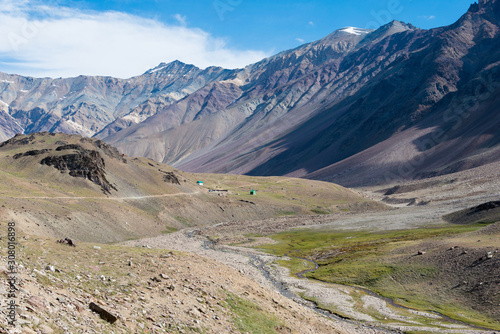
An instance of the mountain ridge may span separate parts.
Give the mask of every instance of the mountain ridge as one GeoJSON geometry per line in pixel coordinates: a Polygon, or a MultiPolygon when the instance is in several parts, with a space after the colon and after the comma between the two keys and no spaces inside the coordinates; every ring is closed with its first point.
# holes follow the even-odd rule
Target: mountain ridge
{"type": "MultiPolygon", "coordinates": [[[[227,70],[216,67],[202,69],[178,61],[163,63],[125,82],[118,79],[89,79],[102,88],[108,80],[107,100],[89,89],[61,112],[61,103],[37,102],[38,106],[26,111],[14,109],[23,104],[15,100],[5,98],[9,90],[3,89],[0,99],[11,105],[8,110],[28,132],[38,130],[74,132],[103,139],[129,155],[150,157],[188,171],[266,175],[287,175],[336,181],[337,165],[365,151],[378,152],[376,147],[392,147],[390,143],[401,133],[406,133],[407,151],[399,151],[403,160],[388,167],[388,172],[402,178],[417,178],[454,169],[448,166],[467,166],[494,161],[497,142],[495,135],[489,142],[492,149],[488,159],[473,159],[475,149],[488,149],[483,145],[471,145],[469,150],[436,164],[434,156],[439,154],[420,151],[419,144],[408,140],[415,125],[428,135],[427,127],[437,127],[456,140],[464,130],[449,126],[444,115],[451,109],[464,106],[478,113],[477,122],[488,114],[487,106],[496,95],[496,72],[500,58],[493,45],[498,42],[500,4],[495,0],[485,0],[473,5],[455,24],[424,31],[404,22],[392,21],[374,31],[350,27],[342,28],[321,39],[278,54],[241,69],[227,70]],[[395,170],[420,155],[426,161],[406,176],[395,170]],[[128,94],[120,99],[116,86],[128,94]],[[43,106],[52,106],[53,113],[43,110],[43,106]],[[471,164],[464,163],[468,158],[477,161],[471,164]],[[477,93],[478,87],[483,87],[485,93],[477,93]],[[98,119],[97,124],[91,124],[94,118],[98,119]]],[[[18,126],[6,115],[5,106],[0,114],[4,136],[17,130],[18,126]]],[[[387,178],[379,171],[374,175],[368,175],[363,182],[383,182],[387,178]]],[[[432,150],[437,152],[451,145],[446,139],[433,142],[432,150]]],[[[358,175],[351,173],[350,179],[340,178],[348,186],[360,181],[358,175]]],[[[391,161],[392,152],[385,150],[379,162],[391,161]]],[[[474,136],[484,136],[478,125],[474,136]]],[[[28,99],[25,104],[32,107],[36,104],[28,99]]],[[[347,170],[363,168],[349,165],[347,170]]]]}

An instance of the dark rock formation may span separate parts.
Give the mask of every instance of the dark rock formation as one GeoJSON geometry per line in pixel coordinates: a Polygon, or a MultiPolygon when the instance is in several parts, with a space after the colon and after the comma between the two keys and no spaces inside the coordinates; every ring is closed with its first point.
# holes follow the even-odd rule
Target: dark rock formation
{"type": "Polygon", "coordinates": [[[35,141],[35,136],[33,135],[29,136],[29,137],[24,135],[18,134],[12,138],[0,144],[0,147],[3,147],[7,145],[16,145],[21,146],[30,144],[34,139],[35,141]]]}
{"type": "Polygon", "coordinates": [[[118,318],[119,317],[117,317],[109,312],[98,305],[92,302],[89,305],[90,310],[99,314],[101,318],[107,321],[112,324],[116,322],[118,318]]]}
{"type": "Polygon", "coordinates": [[[500,221],[500,201],[491,201],[471,208],[455,212],[444,216],[443,219],[451,223],[458,224],[490,223],[496,222],[500,221]]]}
{"type": "Polygon", "coordinates": [[[176,173],[170,172],[162,172],[164,173],[163,178],[164,182],[166,182],[174,184],[180,184],[180,182],[178,178],[175,174],[176,173]]]}
{"type": "Polygon", "coordinates": [[[32,150],[22,153],[15,154],[13,157],[14,159],[18,159],[22,157],[29,156],[35,156],[39,155],[52,151],[51,149],[43,149],[41,150],[32,150]]]}
{"type": "Polygon", "coordinates": [[[500,201],[491,201],[493,202],[488,202],[472,208],[468,214],[472,214],[477,213],[483,211],[491,210],[496,208],[500,207],[500,201]]]}
{"type": "MultiPolygon", "coordinates": [[[[116,187],[107,180],[105,174],[105,163],[99,152],[84,149],[80,147],[80,149],[75,153],[58,156],[50,156],[45,158],[40,161],[40,164],[54,167],[62,172],[69,171],[69,175],[76,177],[80,177],[85,178],[98,185],[99,185],[104,193],[110,193],[111,189],[117,191],[116,187]]],[[[78,147],[78,145],[68,145],[74,147],[78,147]]]]}
{"type": "MultiPolygon", "coordinates": [[[[91,140],[93,145],[97,148],[101,149],[108,157],[116,159],[122,161],[123,163],[127,163],[127,161],[124,157],[124,155],[119,152],[118,149],[112,146],[107,144],[101,140],[91,140]]],[[[87,140],[86,138],[83,138],[82,141],[87,140]]]]}
{"type": "Polygon", "coordinates": [[[60,146],[56,148],[56,151],[73,150],[77,150],[81,151],[84,150],[80,145],[74,144],[67,144],[60,146]]]}

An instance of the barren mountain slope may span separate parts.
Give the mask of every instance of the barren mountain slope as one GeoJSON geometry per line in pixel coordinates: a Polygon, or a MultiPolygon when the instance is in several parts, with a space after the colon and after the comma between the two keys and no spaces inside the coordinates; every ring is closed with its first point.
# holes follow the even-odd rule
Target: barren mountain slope
{"type": "MultiPolygon", "coordinates": [[[[253,175],[288,175],[327,179],[352,185],[361,177],[353,169],[366,162],[365,172],[372,171],[363,181],[380,181],[389,167],[396,169],[406,163],[414,164],[412,159],[419,160],[420,165],[415,165],[413,170],[399,178],[411,178],[465,169],[499,159],[495,147],[499,142],[497,137],[499,126],[497,114],[499,44],[499,5],[497,1],[481,1],[479,5],[475,5],[454,25],[427,31],[411,29],[388,36],[374,43],[367,43],[342,58],[336,75],[340,78],[351,70],[357,72],[359,88],[331,103],[321,106],[311,118],[281,133],[279,128],[288,125],[286,117],[280,119],[265,143],[246,137],[241,138],[239,145],[222,144],[216,149],[189,162],[176,165],[187,170],[205,169],[228,172],[247,173],[253,175]],[[315,174],[318,169],[327,167],[333,163],[340,163],[341,167],[315,174]],[[366,150],[361,161],[342,161],[366,150]],[[349,180],[332,176],[347,170],[349,180]],[[485,159],[472,156],[486,153],[485,159]],[[394,153],[394,145],[401,149],[394,153]],[[415,157],[424,151],[424,157],[415,157]],[[222,157],[221,152],[231,152],[222,157]],[[415,128],[420,130],[419,134],[414,133],[415,128]]],[[[291,110],[286,116],[290,119],[295,114],[291,110]]],[[[336,95],[338,91],[332,89],[329,94],[336,95]]]]}
{"type": "Polygon", "coordinates": [[[211,67],[204,70],[178,62],[162,65],[130,80],[95,77],[82,77],[67,79],[34,79],[0,73],[0,114],[2,137],[7,138],[20,130],[28,133],[43,130],[94,135],[117,147],[125,154],[152,158],[187,171],[230,173],[257,175],[287,175],[342,182],[346,185],[386,182],[387,178],[413,179],[463,170],[498,160],[498,103],[500,4],[498,0],[482,0],[475,4],[453,25],[424,31],[404,22],[393,21],[374,31],[355,28],[341,29],[318,41],[283,52],[242,69],[232,70],[211,67]]]}
{"type": "MultiPolygon", "coordinates": [[[[157,115],[130,130],[106,138],[127,153],[150,156],[189,171],[206,171],[258,175],[286,175],[325,179],[352,185],[385,182],[387,172],[392,179],[422,177],[465,169],[498,160],[496,135],[499,124],[495,113],[498,82],[498,29],[499,13],[497,1],[491,0],[474,5],[455,25],[425,31],[395,20],[373,32],[360,30],[357,35],[349,33],[349,29],[342,29],[319,41],[282,53],[246,68],[247,77],[243,85],[240,80],[241,96],[204,119],[170,128],[169,113],[157,115]],[[404,173],[398,171],[402,164],[410,164],[412,171],[404,173]],[[355,159],[356,154],[363,154],[362,162],[355,159]],[[451,148],[464,146],[453,154],[451,148]],[[204,138],[191,139],[202,132],[204,138]],[[348,176],[338,177],[345,169],[348,176]],[[207,128],[218,130],[208,132],[207,128]]],[[[218,88],[207,93],[196,92],[211,99],[225,94],[218,88]]],[[[179,106],[176,114],[186,114],[186,107],[179,106]]]]}
{"type": "MultiPolygon", "coordinates": [[[[208,151],[221,140],[232,140],[232,133],[240,128],[244,133],[259,137],[259,132],[270,126],[289,110],[308,102],[309,98],[322,89],[322,85],[331,80],[331,68],[337,67],[340,58],[355,47],[368,31],[364,31],[360,36],[341,31],[337,31],[318,42],[307,44],[294,50],[286,51],[270,58],[249,66],[237,73],[234,78],[206,87],[165,109],[145,122],[106,138],[107,142],[117,146],[124,152],[131,155],[145,155],[167,163],[179,162],[184,158],[191,158],[187,153],[199,154],[208,151]],[[192,140],[200,133],[206,134],[202,139],[192,140]],[[207,133],[207,127],[217,129],[213,132],[207,133]],[[207,107],[212,107],[210,113],[205,112],[207,107]],[[190,147],[188,152],[184,147],[190,147]],[[197,115],[194,119],[191,114],[197,115]]],[[[285,130],[276,128],[276,133],[285,130]]],[[[307,117],[307,113],[299,118],[307,117]]]]}
{"type": "Polygon", "coordinates": [[[179,62],[163,63],[141,75],[126,80],[109,77],[101,77],[81,76],[67,79],[35,78],[0,73],[0,109],[9,106],[6,110],[12,117],[1,122],[4,128],[0,135],[6,139],[18,133],[31,133],[43,131],[60,132],[90,136],[98,134],[102,137],[144,120],[154,114],[160,109],[184,97],[215,80],[221,80],[232,75],[231,71],[216,67],[211,67],[204,70],[179,62]]]}

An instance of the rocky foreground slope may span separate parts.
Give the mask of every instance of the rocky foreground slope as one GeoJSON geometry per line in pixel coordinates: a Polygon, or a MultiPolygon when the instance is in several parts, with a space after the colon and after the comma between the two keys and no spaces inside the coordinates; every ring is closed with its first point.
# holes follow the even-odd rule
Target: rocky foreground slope
{"type": "MultiPolygon", "coordinates": [[[[313,311],[302,306],[259,284],[233,269],[212,260],[192,254],[140,248],[79,243],[74,247],[58,243],[54,240],[18,233],[18,264],[16,301],[17,305],[16,326],[7,324],[7,308],[3,297],[0,312],[0,333],[39,333],[43,334],[60,333],[297,333],[359,333],[356,326],[342,325],[317,314],[313,311]],[[90,309],[91,303],[108,312],[104,318],[90,309]]],[[[2,247],[2,258],[0,294],[6,297],[9,286],[7,282],[6,249],[2,247]]],[[[1,232],[6,231],[7,223],[0,223],[1,232]]],[[[365,333],[378,333],[374,329],[365,333]]],[[[2,240],[7,235],[2,232],[2,240]]]]}

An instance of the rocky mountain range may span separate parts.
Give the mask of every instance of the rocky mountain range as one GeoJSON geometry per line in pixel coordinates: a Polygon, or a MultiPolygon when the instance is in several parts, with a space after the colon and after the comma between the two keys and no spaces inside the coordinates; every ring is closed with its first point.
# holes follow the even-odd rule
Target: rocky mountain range
{"type": "Polygon", "coordinates": [[[500,85],[500,2],[496,0],[479,0],[454,25],[428,30],[419,29],[409,24],[393,21],[374,31],[355,28],[340,29],[322,39],[276,55],[241,69],[230,70],[214,67],[202,69],[179,62],[161,64],[139,76],[128,79],[83,76],[66,79],[38,79],[0,73],[0,139],[7,139],[20,132],[29,133],[43,131],[73,133],[105,140],[127,155],[148,157],[186,171],[248,174],[253,175],[285,175],[327,180],[349,186],[376,184],[401,179],[425,178],[472,168],[500,160],[500,116],[498,112],[500,85]]]}

